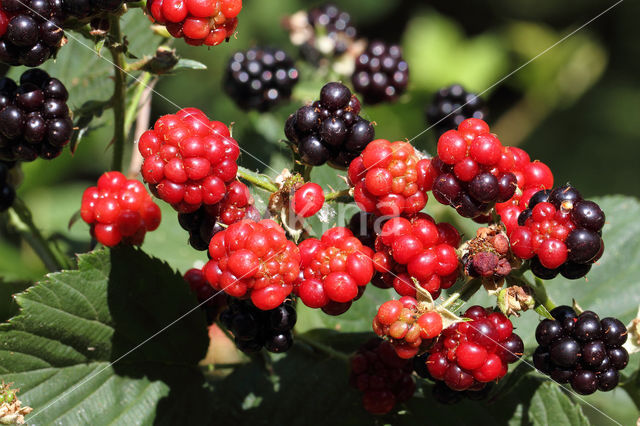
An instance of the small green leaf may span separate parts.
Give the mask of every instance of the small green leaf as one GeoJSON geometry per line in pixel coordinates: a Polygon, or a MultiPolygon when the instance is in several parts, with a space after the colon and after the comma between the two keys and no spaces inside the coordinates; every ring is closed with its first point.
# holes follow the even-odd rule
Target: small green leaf
{"type": "Polygon", "coordinates": [[[540,386],[533,396],[529,409],[529,416],[534,425],[546,426],[548,425],[561,426],[568,425],[566,426],[588,425],[590,424],[587,418],[584,414],[580,405],[570,399],[565,391],[561,390],[559,385],[550,382],[546,382],[540,386]]]}
{"type": "Polygon", "coordinates": [[[173,68],[172,71],[177,71],[185,69],[203,70],[208,69],[206,65],[198,61],[190,59],[181,58],[178,62],[173,68]]]}

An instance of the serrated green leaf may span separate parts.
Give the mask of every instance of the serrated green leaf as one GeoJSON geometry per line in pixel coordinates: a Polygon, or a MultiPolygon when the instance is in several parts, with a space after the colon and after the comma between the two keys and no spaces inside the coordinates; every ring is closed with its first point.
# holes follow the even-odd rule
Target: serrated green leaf
{"type": "Polygon", "coordinates": [[[560,389],[560,386],[554,383],[548,382],[541,385],[533,396],[529,409],[529,416],[534,425],[547,426],[547,425],[562,426],[573,426],[582,425],[587,426],[590,424],[582,409],[578,403],[574,402],[568,397],[566,392],[560,389]]]}
{"type": "Polygon", "coordinates": [[[148,256],[140,250],[129,248],[119,248],[111,250],[100,250],[78,256],[78,270],[49,274],[39,283],[16,297],[22,312],[0,327],[0,380],[12,382],[21,389],[20,399],[35,410],[27,418],[28,424],[108,424],[192,423],[200,422],[209,415],[204,399],[207,395],[197,364],[207,351],[208,339],[204,315],[199,309],[187,314],[196,304],[195,299],[180,276],[163,263],[148,256]],[[193,404],[204,404],[200,410],[193,410],[193,404]],[[172,404],[166,404],[166,398],[170,398],[172,404]]]}

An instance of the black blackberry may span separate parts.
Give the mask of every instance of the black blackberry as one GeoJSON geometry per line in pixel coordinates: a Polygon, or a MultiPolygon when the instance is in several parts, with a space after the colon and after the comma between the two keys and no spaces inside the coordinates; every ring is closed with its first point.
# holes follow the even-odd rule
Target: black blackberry
{"type": "Polygon", "coordinates": [[[628,352],[621,346],[627,341],[627,328],[617,319],[609,317],[600,320],[596,314],[587,310],[578,316],[570,306],[561,306],[550,311],[555,320],[544,319],[537,327],[535,336],[539,346],[533,354],[534,366],[543,373],[550,375],[552,379],[560,383],[570,383],[573,389],[580,394],[591,394],[597,390],[608,391],[616,387],[619,379],[619,371],[626,367],[628,360],[628,352]]]}
{"type": "Polygon", "coordinates": [[[73,130],[73,123],[66,103],[68,94],[64,86],[58,79],[50,77],[45,71],[38,69],[31,69],[22,74],[19,87],[13,80],[6,78],[0,79],[0,159],[8,161],[33,161],[39,156],[45,159],[52,159],[58,156],[69,141],[73,130]]]}
{"type": "Polygon", "coordinates": [[[359,116],[360,110],[360,102],[345,85],[335,82],[326,84],[322,89],[319,100],[310,105],[304,106],[295,113],[290,115],[285,125],[285,134],[289,141],[297,146],[298,153],[304,163],[316,166],[321,165],[327,162],[334,167],[343,169],[347,167],[352,160],[359,155],[367,144],[375,138],[375,131],[372,124],[359,116]]]}
{"type": "MultiPolygon", "coordinates": [[[[355,27],[351,25],[351,18],[349,13],[340,10],[335,4],[329,3],[312,9],[308,12],[306,17],[307,21],[305,24],[306,28],[300,33],[304,41],[301,47],[302,56],[310,63],[317,64],[323,56],[337,56],[345,53],[354,42],[356,38],[357,34],[355,27]]],[[[293,37],[296,41],[300,38],[298,37],[293,37]]]]}
{"type": "Polygon", "coordinates": [[[0,161],[0,212],[5,211],[11,207],[15,199],[16,195],[14,185],[11,179],[10,172],[15,163],[11,163],[5,162],[0,161]]]}
{"type": "Polygon", "coordinates": [[[9,1],[3,1],[0,7],[0,61],[12,66],[23,65],[30,67],[39,66],[52,56],[53,58],[63,43],[64,33],[62,29],[62,22],[64,18],[64,13],[62,9],[62,0],[13,0],[9,1]]]}
{"type": "Polygon", "coordinates": [[[405,91],[408,83],[409,75],[409,68],[407,63],[402,57],[402,52],[400,47],[396,45],[388,45],[380,41],[374,41],[369,44],[365,52],[357,58],[354,72],[352,76],[352,82],[356,91],[362,95],[365,103],[372,104],[393,101],[405,91]]]}
{"type": "Polygon", "coordinates": [[[294,62],[283,50],[267,48],[253,48],[243,52],[237,52],[231,57],[226,70],[223,87],[226,92],[241,109],[248,110],[254,109],[261,111],[270,110],[281,102],[290,98],[293,88],[298,80],[298,71],[295,67],[294,62]]]}
{"type": "Polygon", "coordinates": [[[259,211],[253,205],[253,198],[246,206],[237,206],[228,202],[229,198],[227,195],[220,203],[213,205],[204,205],[194,212],[190,213],[179,213],[178,216],[179,223],[183,229],[189,232],[189,244],[195,249],[201,251],[207,250],[211,239],[216,233],[224,229],[225,225],[229,225],[243,219],[248,219],[257,221],[261,219],[259,211]]]}
{"type": "Polygon", "coordinates": [[[568,279],[578,279],[584,277],[591,269],[591,265],[601,257],[604,251],[604,243],[601,236],[603,227],[605,223],[605,214],[595,202],[583,199],[579,191],[570,185],[566,185],[552,190],[541,190],[534,194],[529,201],[528,208],[521,212],[518,218],[518,225],[527,227],[527,221],[532,217],[532,209],[540,203],[547,202],[554,206],[560,218],[560,225],[564,226],[562,220],[570,223],[570,230],[564,241],[568,254],[568,260],[559,267],[553,270],[545,268],[535,256],[531,261],[531,270],[538,277],[544,279],[553,279],[559,274],[568,279]]]}
{"type": "Polygon", "coordinates": [[[383,224],[383,219],[373,214],[360,211],[353,215],[350,220],[348,226],[356,238],[358,238],[362,244],[374,250],[375,239],[377,238],[376,229],[377,227],[378,233],[381,229],[383,224]]]}
{"type": "Polygon", "coordinates": [[[221,313],[220,320],[225,327],[233,333],[237,347],[244,352],[257,352],[264,346],[268,351],[278,353],[287,351],[293,345],[293,335],[292,330],[297,320],[297,314],[292,302],[286,301],[275,309],[264,311],[257,308],[249,301],[240,300],[229,298],[229,307],[221,313]]]}
{"type": "Polygon", "coordinates": [[[71,17],[79,20],[83,20],[95,17],[102,14],[112,13],[118,11],[126,1],[120,0],[64,0],[63,5],[64,13],[65,11],[67,17],[71,17]]]}
{"type": "Polygon", "coordinates": [[[487,115],[484,102],[480,97],[473,93],[467,92],[460,84],[455,84],[450,86],[442,88],[436,93],[431,103],[427,108],[426,113],[426,117],[428,122],[436,131],[440,135],[451,129],[456,129],[461,122],[469,118],[474,118],[486,120],[487,115]]]}

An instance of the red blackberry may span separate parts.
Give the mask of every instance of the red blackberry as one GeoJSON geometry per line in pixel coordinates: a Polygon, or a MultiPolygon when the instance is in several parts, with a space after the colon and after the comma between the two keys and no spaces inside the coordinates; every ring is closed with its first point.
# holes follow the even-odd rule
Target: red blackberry
{"type": "Polygon", "coordinates": [[[11,181],[10,176],[10,170],[14,167],[15,163],[6,162],[0,161],[0,212],[8,210],[12,206],[16,196],[14,185],[11,181]]]}
{"type": "Polygon", "coordinates": [[[407,359],[413,358],[419,352],[427,348],[433,339],[439,336],[443,328],[443,319],[438,312],[426,310],[414,297],[403,296],[400,300],[391,300],[384,303],[379,307],[378,312],[373,321],[373,330],[378,336],[388,338],[400,358],[407,359]]]}
{"type": "Polygon", "coordinates": [[[237,171],[236,161],[240,152],[237,142],[232,138],[226,125],[217,121],[210,121],[203,112],[195,108],[184,108],[174,115],[166,115],[158,119],[153,128],[142,135],[138,143],[138,148],[144,159],[141,172],[143,177],[155,195],[172,205],[178,212],[185,213],[194,212],[202,205],[213,205],[219,203],[226,194],[226,186],[235,179],[237,171]]]}
{"type": "Polygon", "coordinates": [[[295,190],[292,201],[292,207],[297,216],[306,218],[314,215],[321,209],[324,204],[325,198],[323,190],[317,183],[307,182],[295,190]]]}
{"type": "Polygon", "coordinates": [[[105,246],[113,247],[120,243],[136,245],[141,245],[147,231],[153,231],[159,226],[161,218],[161,212],[159,208],[154,202],[142,183],[133,179],[129,180],[122,173],[115,171],[105,173],[100,177],[96,186],[87,188],[83,194],[80,214],[83,220],[91,226],[91,235],[105,246]]]}
{"type": "Polygon", "coordinates": [[[551,191],[547,190],[536,192],[529,201],[528,208],[520,213],[517,227],[512,231],[510,236],[513,254],[523,259],[531,259],[531,269],[534,274],[543,279],[551,279],[560,273],[566,278],[571,279],[581,278],[589,272],[591,265],[601,257],[604,250],[604,244],[601,237],[601,230],[605,222],[605,215],[596,203],[583,199],[579,192],[569,184],[551,191]]]}
{"type": "Polygon", "coordinates": [[[216,233],[224,229],[224,225],[230,225],[244,219],[258,221],[262,218],[259,212],[254,206],[254,201],[246,185],[238,181],[233,181],[227,187],[225,197],[219,203],[212,205],[204,205],[194,212],[188,213],[178,213],[178,219],[182,228],[189,232],[189,243],[194,249],[202,251],[207,250],[211,239],[216,233]]]}
{"type": "Polygon", "coordinates": [[[451,225],[445,223],[437,224],[428,214],[420,213],[409,219],[398,217],[387,220],[375,242],[375,253],[373,257],[374,267],[388,287],[392,286],[402,296],[417,297],[416,290],[416,285],[420,286],[431,293],[434,299],[438,297],[442,289],[450,288],[456,281],[458,277],[458,260],[456,248],[460,241],[460,236],[451,225]]]}
{"type": "Polygon", "coordinates": [[[513,328],[511,321],[501,313],[491,311],[480,306],[473,306],[467,310],[464,316],[473,320],[456,323],[444,330],[433,347],[429,351],[429,355],[425,362],[429,373],[434,380],[444,381],[449,388],[458,391],[462,391],[470,389],[477,391],[483,388],[485,384],[502,378],[508,372],[508,364],[516,361],[522,354],[524,350],[524,345],[520,337],[512,332],[513,328]]]}
{"type": "Polygon", "coordinates": [[[45,71],[38,69],[31,69],[22,74],[19,87],[13,80],[6,78],[0,79],[0,159],[12,161],[32,161],[39,157],[46,159],[52,159],[60,155],[64,147],[69,142],[73,129],[73,124],[67,104],[68,94],[66,88],[58,79],[50,77],[45,71]]]}
{"type": "Polygon", "coordinates": [[[398,357],[390,343],[378,338],[374,338],[362,345],[351,359],[350,364],[351,371],[349,381],[351,386],[363,393],[362,401],[365,410],[373,414],[387,414],[398,404],[409,400],[415,392],[415,383],[412,377],[412,365],[411,361],[398,357]]]}
{"type": "Polygon", "coordinates": [[[368,144],[360,156],[356,157],[349,166],[348,175],[350,184],[354,189],[354,199],[358,206],[364,211],[382,216],[394,216],[415,214],[424,208],[428,198],[426,193],[431,187],[429,168],[429,160],[420,158],[419,154],[409,143],[401,141],[391,142],[382,139],[378,139],[368,144]]]}
{"type": "Polygon", "coordinates": [[[275,308],[268,310],[257,309],[251,302],[229,298],[229,307],[220,314],[220,322],[233,334],[236,345],[241,351],[248,353],[256,352],[264,348],[271,352],[278,353],[285,352],[293,345],[293,329],[297,320],[296,310],[290,301],[285,301],[275,308]]]}
{"type": "Polygon", "coordinates": [[[0,7],[0,61],[12,66],[24,65],[30,67],[35,67],[40,65],[50,58],[55,56],[58,50],[63,45],[64,33],[61,26],[64,15],[61,1],[53,0],[10,0],[4,1],[0,7]]]}
{"type": "Polygon", "coordinates": [[[292,241],[287,240],[284,230],[272,220],[263,220],[256,222],[249,220],[242,220],[215,234],[210,241],[209,248],[210,260],[205,264],[203,271],[210,285],[216,290],[221,290],[236,298],[250,298],[254,305],[261,310],[270,310],[280,305],[291,292],[294,282],[298,277],[300,269],[300,252],[292,241]]]}
{"type": "Polygon", "coordinates": [[[538,324],[535,335],[539,346],[533,354],[534,365],[540,371],[559,383],[570,383],[573,390],[583,395],[592,394],[597,390],[610,391],[617,386],[619,379],[619,371],[626,367],[629,355],[622,346],[627,339],[627,330],[623,323],[615,318],[608,317],[601,320],[594,312],[586,311],[578,316],[570,306],[560,306],[550,311],[555,320],[546,319],[538,324]]]}
{"type": "Polygon", "coordinates": [[[148,0],[147,9],[153,21],[166,26],[167,30],[173,37],[184,38],[186,43],[196,46],[202,45],[211,46],[220,45],[224,40],[228,41],[235,31],[238,23],[237,16],[242,8],[242,0],[148,0]]]}
{"type": "Polygon", "coordinates": [[[295,113],[290,115],[285,125],[285,134],[289,141],[297,146],[297,150],[303,162],[307,164],[317,166],[327,162],[334,167],[344,169],[356,157],[375,136],[375,131],[372,124],[358,115],[360,111],[360,104],[358,100],[345,85],[335,82],[326,84],[322,89],[319,100],[310,105],[304,106],[295,113]]]}
{"type": "Polygon", "coordinates": [[[407,63],[402,57],[402,52],[400,47],[396,45],[388,45],[380,41],[374,41],[369,44],[366,51],[357,58],[354,72],[352,76],[352,82],[356,91],[362,95],[365,103],[374,104],[393,101],[405,91],[409,80],[409,68],[407,63]]]}
{"type": "Polygon", "coordinates": [[[208,324],[212,324],[216,319],[220,313],[227,305],[227,296],[221,292],[216,292],[207,282],[202,270],[194,268],[187,271],[183,277],[196,297],[199,304],[202,304],[201,307],[205,312],[208,324]]]}
{"type": "Polygon", "coordinates": [[[336,227],[328,230],[323,234],[320,240],[313,238],[305,240],[299,244],[301,260],[301,272],[300,279],[296,282],[294,290],[304,304],[312,308],[322,308],[324,312],[330,315],[339,315],[346,311],[354,300],[359,299],[373,275],[373,267],[371,259],[372,251],[363,245],[346,227],[336,227]]]}
{"type": "Polygon", "coordinates": [[[484,102],[480,97],[473,93],[467,92],[460,84],[455,84],[450,86],[441,88],[436,94],[426,111],[427,122],[433,126],[439,136],[450,129],[456,129],[465,119],[472,118],[486,120],[486,111],[484,102]]]}
{"type": "Polygon", "coordinates": [[[253,48],[243,52],[236,52],[231,58],[227,66],[224,81],[223,88],[239,107],[245,110],[255,109],[261,111],[266,111],[289,99],[294,86],[298,80],[298,72],[293,61],[283,50],[267,48],[253,48]]]}
{"type": "MultiPolygon", "coordinates": [[[[488,212],[497,203],[505,203],[518,196],[517,188],[545,188],[553,184],[553,177],[549,169],[544,164],[537,162],[531,163],[527,154],[516,148],[504,147],[496,136],[491,133],[488,125],[480,119],[470,118],[462,122],[456,130],[449,130],[440,136],[437,147],[438,155],[431,160],[430,178],[433,182],[433,195],[440,203],[452,206],[462,217],[474,218],[483,223],[488,212]]],[[[510,221],[504,219],[508,229],[513,226],[513,216],[510,221]]]]}

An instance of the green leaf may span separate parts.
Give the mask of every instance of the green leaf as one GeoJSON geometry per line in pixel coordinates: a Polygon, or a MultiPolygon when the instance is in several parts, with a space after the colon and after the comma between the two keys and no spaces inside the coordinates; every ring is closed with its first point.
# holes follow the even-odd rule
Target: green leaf
{"type": "Polygon", "coordinates": [[[112,250],[100,250],[79,256],[79,269],[47,275],[44,280],[16,297],[22,311],[8,323],[0,326],[0,380],[13,383],[21,389],[20,399],[35,410],[27,419],[28,424],[105,424],[111,422],[127,424],[149,424],[155,419],[161,423],[198,423],[209,414],[204,401],[208,396],[197,364],[207,351],[208,339],[204,314],[198,309],[189,313],[195,305],[195,299],[182,279],[164,263],[149,257],[138,249],[119,248],[112,250]],[[193,410],[193,404],[203,404],[200,410],[193,410]]]}
{"type": "Polygon", "coordinates": [[[570,426],[583,425],[589,425],[590,423],[582,411],[580,405],[572,401],[562,389],[556,384],[548,382],[540,386],[533,396],[529,410],[529,415],[534,425],[548,425],[561,426],[566,425],[570,426]]]}
{"type": "Polygon", "coordinates": [[[172,69],[172,71],[177,71],[185,69],[203,70],[208,69],[206,65],[196,60],[180,58],[178,62],[172,69]]]}

